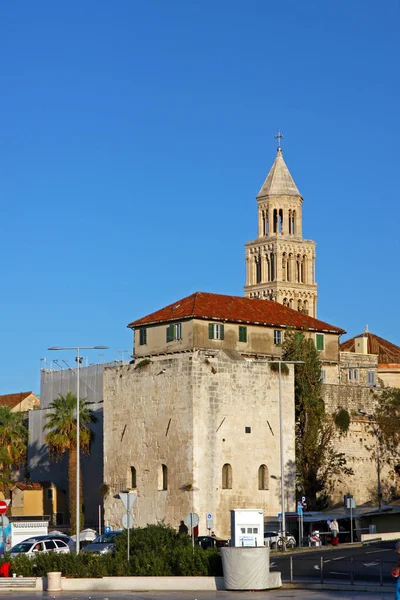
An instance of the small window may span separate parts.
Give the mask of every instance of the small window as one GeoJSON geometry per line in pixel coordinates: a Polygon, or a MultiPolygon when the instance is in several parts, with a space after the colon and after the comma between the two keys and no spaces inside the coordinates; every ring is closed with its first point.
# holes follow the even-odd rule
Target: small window
{"type": "Polygon", "coordinates": [[[269,488],[269,475],[268,468],[265,464],[261,464],[259,468],[258,473],[258,489],[261,490],[268,490],[269,488]]]}
{"type": "Polygon", "coordinates": [[[253,527],[252,533],[254,534],[258,534],[258,527],[253,527]]]}
{"type": "Polygon", "coordinates": [[[131,474],[130,480],[131,478],[130,485],[131,488],[135,488],[137,487],[136,480],[136,468],[133,466],[131,466],[130,469],[130,476],[131,474]]]}
{"type": "Polygon", "coordinates": [[[321,369],[321,382],[324,384],[326,384],[326,371],[325,369],[321,369]]]}
{"type": "Polygon", "coordinates": [[[232,489],[232,468],[230,464],[224,464],[222,470],[222,488],[225,489],[232,489]]]}
{"type": "Polygon", "coordinates": [[[324,334],[317,333],[316,336],[316,349],[319,351],[323,351],[324,349],[324,334]]]}
{"type": "Polygon", "coordinates": [[[245,534],[246,532],[245,528],[242,527],[240,531],[241,531],[241,534],[245,534]]]}
{"type": "Polygon", "coordinates": [[[373,371],[368,371],[367,373],[368,381],[368,385],[370,386],[374,386],[375,384],[375,372],[373,371]]]}
{"type": "Polygon", "coordinates": [[[147,344],[147,329],[142,327],[142,328],[139,329],[139,343],[140,345],[144,345],[147,344]]]}
{"type": "Polygon", "coordinates": [[[60,540],[55,540],[55,543],[57,547],[65,549],[66,548],[68,548],[68,545],[64,542],[60,540]]]}
{"type": "Polygon", "coordinates": [[[46,550],[54,550],[56,547],[56,545],[54,541],[50,540],[51,541],[44,541],[46,550]]]}
{"type": "Polygon", "coordinates": [[[161,489],[165,491],[166,490],[168,489],[168,469],[166,465],[164,464],[163,463],[161,467],[162,471],[162,485],[161,489]]]}
{"type": "Polygon", "coordinates": [[[209,323],[209,339],[222,340],[224,339],[224,326],[223,324],[215,323],[209,323]]]}
{"type": "Polygon", "coordinates": [[[47,491],[47,498],[48,500],[52,500],[53,498],[53,488],[48,488],[47,491]]]}
{"type": "Polygon", "coordinates": [[[239,326],[239,342],[247,342],[247,327],[245,326],[239,326]]]}
{"type": "Polygon", "coordinates": [[[245,433],[251,433],[251,428],[250,426],[246,426],[245,429],[245,433]]]}
{"type": "Polygon", "coordinates": [[[252,527],[248,527],[247,530],[247,534],[252,534],[252,527]]]}
{"type": "Polygon", "coordinates": [[[351,381],[358,381],[359,377],[358,369],[349,369],[348,374],[348,380],[351,381]]]}
{"type": "Polygon", "coordinates": [[[181,340],[182,338],[182,325],[181,323],[177,323],[175,324],[171,324],[167,327],[166,332],[166,342],[168,343],[175,340],[181,340]]]}
{"type": "Polygon", "coordinates": [[[282,343],[282,331],[278,330],[274,330],[274,345],[281,345],[282,343]]]}

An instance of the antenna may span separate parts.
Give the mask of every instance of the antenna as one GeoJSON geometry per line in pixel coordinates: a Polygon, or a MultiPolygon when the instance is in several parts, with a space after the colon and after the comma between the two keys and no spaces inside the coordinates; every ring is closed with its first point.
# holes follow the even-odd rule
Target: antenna
{"type": "Polygon", "coordinates": [[[121,353],[121,362],[124,362],[124,354],[130,352],[127,350],[116,350],[116,353],[121,353]]]}

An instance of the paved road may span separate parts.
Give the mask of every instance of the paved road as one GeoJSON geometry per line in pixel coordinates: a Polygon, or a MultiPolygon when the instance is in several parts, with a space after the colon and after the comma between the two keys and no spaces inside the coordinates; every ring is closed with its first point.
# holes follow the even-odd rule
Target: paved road
{"type": "Polygon", "coordinates": [[[395,591],[380,592],[369,595],[364,592],[346,591],[321,591],[290,589],[281,589],[264,592],[227,592],[223,591],[215,592],[176,592],[138,593],[116,592],[91,593],[71,592],[38,593],[20,593],[8,592],[6,597],[12,600],[38,600],[43,598],[47,600],[94,600],[256,600],[276,600],[292,599],[301,600],[367,600],[371,598],[375,600],[393,600],[395,591]]]}
{"type": "MultiPolygon", "coordinates": [[[[329,581],[338,580],[349,583],[367,582],[379,584],[381,580],[386,584],[392,583],[391,568],[397,564],[398,556],[395,549],[395,542],[387,542],[366,546],[348,547],[350,546],[321,548],[316,551],[297,552],[290,555],[292,559],[293,580],[311,580],[321,581],[321,569],[323,581],[329,581]]],[[[271,556],[270,569],[281,571],[283,581],[289,581],[290,575],[290,559],[288,555],[282,556],[275,554],[271,556]]]]}

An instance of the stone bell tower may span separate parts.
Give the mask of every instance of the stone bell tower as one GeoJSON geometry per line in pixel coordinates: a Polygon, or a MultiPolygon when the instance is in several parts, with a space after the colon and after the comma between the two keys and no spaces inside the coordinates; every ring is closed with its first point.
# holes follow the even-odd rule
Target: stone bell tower
{"type": "Polygon", "coordinates": [[[314,317],[317,317],[317,285],[315,281],[315,242],[302,238],[302,207],[303,199],[284,161],[280,141],[282,137],[278,129],[278,145],[276,158],[256,198],[258,203],[258,238],[245,244],[246,258],[246,283],[244,293],[246,297],[273,300],[314,317]]]}

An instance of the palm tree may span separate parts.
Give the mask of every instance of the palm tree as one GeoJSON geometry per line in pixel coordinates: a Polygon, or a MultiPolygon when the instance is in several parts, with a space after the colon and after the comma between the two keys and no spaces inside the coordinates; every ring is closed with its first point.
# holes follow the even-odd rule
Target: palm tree
{"type": "Polygon", "coordinates": [[[0,471],[1,475],[0,480],[0,489],[4,492],[8,492],[9,485],[13,482],[13,471],[19,468],[26,458],[27,452],[28,431],[24,423],[24,418],[22,414],[18,412],[12,412],[11,408],[7,406],[0,406],[0,471]]]}
{"type": "MultiPolygon", "coordinates": [[[[76,484],[77,450],[77,433],[76,412],[77,396],[69,392],[64,396],[60,394],[49,406],[51,410],[47,415],[47,422],[44,428],[50,432],[44,437],[53,458],[59,460],[67,451],[68,455],[69,510],[72,533],[76,533],[76,484]]],[[[92,440],[94,435],[87,425],[96,422],[97,418],[88,407],[85,399],[80,399],[79,408],[80,436],[80,449],[89,455],[92,440]]],[[[81,516],[80,523],[84,523],[82,512],[82,476],[81,474],[80,487],[80,509],[81,516]]]]}

